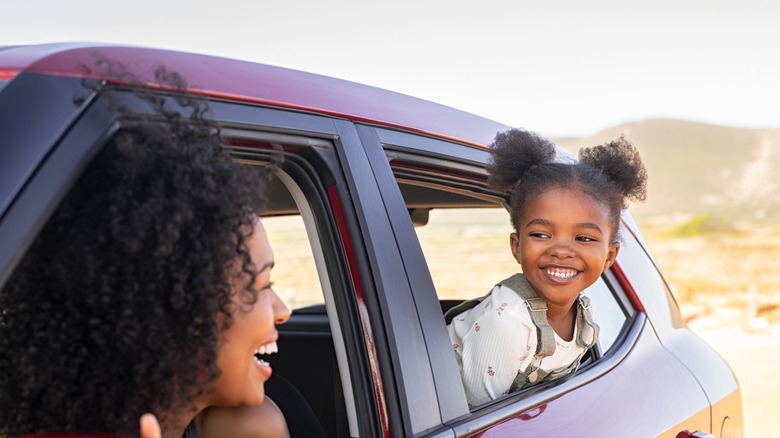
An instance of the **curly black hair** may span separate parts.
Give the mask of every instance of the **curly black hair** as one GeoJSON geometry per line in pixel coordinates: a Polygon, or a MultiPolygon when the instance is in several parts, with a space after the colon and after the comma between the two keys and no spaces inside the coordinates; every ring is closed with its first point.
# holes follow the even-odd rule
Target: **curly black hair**
{"type": "Polygon", "coordinates": [[[556,152],[554,144],[532,132],[516,129],[511,129],[497,134],[491,146],[491,159],[488,166],[488,184],[494,191],[509,192],[510,215],[513,227],[518,231],[518,224],[528,200],[552,188],[567,187],[578,187],[609,209],[612,241],[618,241],[621,210],[627,208],[627,200],[645,201],[646,195],[647,173],[635,147],[622,136],[605,144],[582,149],[579,153],[579,161],[566,162],[556,161],[556,152]]]}
{"type": "Polygon", "coordinates": [[[103,432],[137,434],[140,414],[154,411],[164,423],[167,413],[182,409],[194,409],[192,402],[218,377],[217,352],[221,331],[232,322],[234,295],[239,294],[240,303],[254,304],[256,292],[250,288],[255,272],[246,247],[270,172],[238,164],[223,149],[216,124],[204,120],[204,104],[182,94],[179,103],[191,109],[189,116],[164,108],[164,99],[152,99],[158,110],[153,118],[126,120],[121,130],[103,147],[44,227],[0,293],[0,436],[47,432],[103,432]],[[236,266],[241,266],[243,288],[234,288],[236,266]]]}

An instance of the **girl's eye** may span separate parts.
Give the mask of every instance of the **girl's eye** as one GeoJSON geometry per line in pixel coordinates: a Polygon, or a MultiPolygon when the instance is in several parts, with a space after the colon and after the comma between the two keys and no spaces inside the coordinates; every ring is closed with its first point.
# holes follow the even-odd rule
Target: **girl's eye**
{"type": "Polygon", "coordinates": [[[529,233],[529,236],[536,238],[545,239],[550,237],[548,234],[540,232],[533,232],[529,233]]]}
{"type": "Polygon", "coordinates": [[[577,239],[578,241],[585,242],[594,242],[598,240],[594,238],[589,236],[578,236],[577,239]]]}

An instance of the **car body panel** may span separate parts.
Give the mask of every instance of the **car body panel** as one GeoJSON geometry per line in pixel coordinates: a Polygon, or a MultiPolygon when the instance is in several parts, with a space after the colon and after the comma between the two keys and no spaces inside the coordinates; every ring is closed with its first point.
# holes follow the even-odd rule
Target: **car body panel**
{"type": "Polygon", "coordinates": [[[699,408],[708,404],[695,381],[686,377],[688,373],[678,361],[663,359],[668,353],[663,350],[649,328],[645,326],[634,348],[618,366],[598,379],[598,385],[588,385],[579,390],[573,390],[558,398],[512,418],[475,436],[481,437],[502,436],[544,436],[567,437],[596,436],[612,437],[629,436],[676,436],[676,431],[670,435],[666,428],[659,429],[656,418],[663,418],[681,429],[710,430],[709,408],[699,408]],[[630,401],[612,394],[620,392],[625,385],[629,385],[639,400],[630,401]],[[664,391],[658,391],[659,387],[667,388],[675,397],[664,391]],[[642,412],[651,406],[653,411],[642,412]],[[655,366],[648,367],[648,362],[655,366]]]}
{"type": "Polygon", "coordinates": [[[61,76],[85,77],[116,80],[108,71],[105,61],[120,61],[137,79],[152,84],[156,83],[154,71],[163,64],[171,71],[184,72],[191,89],[211,96],[321,113],[352,120],[398,127],[480,145],[489,143],[497,131],[507,128],[496,122],[448,107],[386,90],[309,73],[243,61],[186,53],[144,48],[78,43],[12,47],[0,52],[0,78],[9,77],[17,70],[44,73],[61,76]]]}
{"type": "Polygon", "coordinates": [[[716,403],[738,391],[739,386],[735,376],[726,363],[705,343],[688,329],[683,323],[676,304],[654,263],[646,254],[646,250],[638,240],[631,238],[623,243],[618,259],[626,273],[631,279],[633,285],[643,304],[657,334],[663,345],[683,363],[700,382],[711,403],[716,403]]]}

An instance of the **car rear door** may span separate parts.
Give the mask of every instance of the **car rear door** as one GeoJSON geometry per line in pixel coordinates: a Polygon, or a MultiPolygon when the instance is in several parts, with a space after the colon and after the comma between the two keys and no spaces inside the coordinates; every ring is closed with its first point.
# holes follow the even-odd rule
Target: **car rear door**
{"type": "MultiPolygon", "coordinates": [[[[409,217],[409,209],[398,183],[399,166],[403,167],[404,178],[418,177],[415,183],[442,188],[442,197],[449,192],[478,198],[490,195],[484,187],[487,152],[475,147],[392,130],[363,127],[358,129],[364,142],[373,141],[381,145],[383,154],[374,153],[372,164],[382,198],[391,218],[392,230],[399,245],[419,320],[425,327],[422,331],[434,377],[437,381],[436,396],[444,424],[451,427],[455,436],[582,436],[584,430],[588,436],[675,436],[679,430],[710,430],[709,402],[697,381],[686,367],[660,343],[622,267],[634,261],[620,253],[617,267],[602,278],[600,287],[606,292],[597,304],[604,309],[613,307],[624,309],[608,346],[575,374],[560,380],[501,398],[491,403],[471,409],[467,406],[436,293],[437,289],[409,217]]],[[[479,270],[479,266],[452,265],[453,270],[479,270]]],[[[474,287],[472,297],[483,295],[487,290],[474,287]]],[[[366,144],[366,149],[377,149],[366,144]]]]}

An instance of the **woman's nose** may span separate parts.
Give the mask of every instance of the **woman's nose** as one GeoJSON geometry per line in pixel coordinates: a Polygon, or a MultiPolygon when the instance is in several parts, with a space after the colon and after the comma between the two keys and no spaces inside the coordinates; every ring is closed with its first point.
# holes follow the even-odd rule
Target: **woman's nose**
{"type": "Polygon", "coordinates": [[[291,313],[289,309],[279,296],[274,292],[274,303],[273,307],[274,313],[274,321],[277,325],[286,323],[289,318],[291,313]]]}

